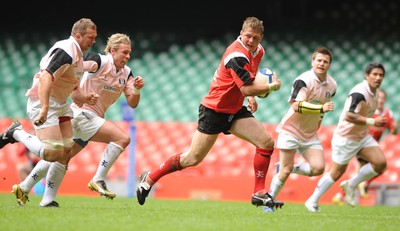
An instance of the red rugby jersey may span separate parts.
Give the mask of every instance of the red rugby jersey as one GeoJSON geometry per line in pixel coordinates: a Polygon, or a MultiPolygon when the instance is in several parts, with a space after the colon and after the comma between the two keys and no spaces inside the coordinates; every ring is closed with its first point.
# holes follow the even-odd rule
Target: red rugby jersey
{"type": "Polygon", "coordinates": [[[386,107],[383,111],[383,112],[376,110],[373,116],[373,118],[377,117],[378,116],[382,116],[386,118],[387,122],[385,126],[383,127],[369,126],[369,130],[371,134],[374,138],[375,140],[379,141],[381,138],[386,129],[391,130],[393,129],[393,123],[394,119],[393,114],[391,110],[387,108],[386,107]]]}
{"type": "Polygon", "coordinates": [[[215,72],[213,78],[208,94],[202,99],[201,104],[208,108],[212,109],[217,112],[224,113],[235,114],[243,105],[244,101],[244,97],[240,90],[240,87],[252,83],[258,70],[258,67],[265,53],[264,49],[260,43],[255,53],[252,53],[248,51],[241,41],[240,35],[230,46],[228,46],[220,62],[219,66],[215,72]]]}

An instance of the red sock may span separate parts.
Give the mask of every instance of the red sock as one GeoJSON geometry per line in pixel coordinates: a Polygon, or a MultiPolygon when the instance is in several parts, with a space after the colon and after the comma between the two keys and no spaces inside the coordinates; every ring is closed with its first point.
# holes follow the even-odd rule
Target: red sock
{"type": "Polygon", "coordinates": [[[253,167],[254,165],[255,180],[254,193],[255,193],[261,190],[265,190],[265,182],[270,162],[270,157],[272,154],[274,149],[272,148],[257,148],[256,151],[254,158],[253,167]]]}
{"type": "Polygon", "coordinates": [[[178,171],[176,170],[181,170],[182,168],[179,162],[181,153],[177,154],[172,156],[166,161],[156,170],[151,172],[148,177],[155,183],[162,177],[173,172],[178,171]]]}

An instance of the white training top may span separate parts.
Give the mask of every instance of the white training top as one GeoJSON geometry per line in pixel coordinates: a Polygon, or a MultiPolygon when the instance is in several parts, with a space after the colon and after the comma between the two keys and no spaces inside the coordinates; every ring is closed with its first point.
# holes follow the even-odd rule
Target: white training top
{"type": "MultiPolygon", "coordinates": [[[[321,82],[315,74],[313,70],[310,70],[303,73],[295,79],[292,86],[291,95],[288,100],[289,103],[303,101],[315,104],[322,105],[327,102],[329,102],[336,92],[336,81],[328,74],[325,81],[321,82]]],[[[283,133],[288,134],[300,140],[305,141],[311,140],[317,136],[317,132],[320,126],[324,113],[316,114],[302,114],[294,111],[290,106],[287,112],[278,125],[276,129],[277,133],[283,133]]]]}
{"type": "Polygon", "coordinates": [[[74,37],[70,36],[69,39],[59,41],[54,44],[40,62],[40,71],[34,75],[32,86],[26,93],[26,96],[33,98],[38,98],[38,92],[39,78],[45,70],[53,76],[54,80],[52,87],[50,96],[61,102],[66,102],[74,88],[78,85],[83,74],[83,54],[79,45],[74,37]]]}
{"type": "Polygon", "coordinates": [[[378,102],[378,98],[377,94],[372,93],[367,81],[365,80],[358,84],[351,89],[340,116],[338,124],[335,130],[335,133],[350,140],[359,141],[361,140],[369,134],[369,130],[367,125],[357,125],[353,123],[346,121],[345,116],[347,112],[353,112],[365,117],[372,117],[377,107],[378,102]]]}
{"type": "MultiPolygon", "coordinates": [[[[85,61],[85,65],[92,66],[86,62],[98,63],[97,64],[99,68],[93,72],[85,72],[80,86],[84,94],[87,94],[91,92],[97,93],[99,96],[97,103],[93,105],[84,104],[81,108],[95,112],[99,116],[103,118],[106,111],[120,96],[124,92],[125,96],[133,95],[133,77],[131,69],[126,65],[117,72],[112,55],[104,55],[96,54],[87,57],[89,58],[85,61]]],[[[73,103],[71,107],[79,107],[73,103]]]]}

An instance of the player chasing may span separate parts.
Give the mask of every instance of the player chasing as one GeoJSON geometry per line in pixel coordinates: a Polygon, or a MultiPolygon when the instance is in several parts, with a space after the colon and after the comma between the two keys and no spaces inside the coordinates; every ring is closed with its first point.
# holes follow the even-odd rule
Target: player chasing
{"type": "Polygon", "coordinates": [[[254,17],[248,17],[244,22],[238,38],[228,46],[214,75],[208,94],[202,100],[199,107],[198,125],[192,139],[191,147],[187,151],[173,155],[157,168],[150,171],[146,171],[141,174],[140,179],[136,192],[138,203],[143,205],[151,189],[159,179],[167,175],[199,164],[207,155],[215,143],[220,133],[227,135],[232,134],[255,145],[254,163],[254,192],[251,197],[251,203],[256,206],[267,206],[273,209],[282,207],[285,203],[273,199],[267,192],[265,188],[265,182],[270,162],[270,157],[274,150],[274,141],[271,135],[260,122],[256,120],[252,113],[256,111],[258,106],[255,96],[264,95],[280,88],[281,83],[275,73],[272,84],[254,84],[253,82],[258,71],[259,64],[264,55],[264,49],[260,43],[263,37],[264,29],[262,21],[254,17]],[[243,105],[246,96],[248,101],[248,107],[243,105]]]}
{"type": "Polygon", "coordinates": [[[329,172],[325,173],[320,179],[313,193],[308,199],[305,204],[306,208],[311,212],[315,212],[319,211],[319,200],[344,173],[346,171],[348,164],[353,157],[360,157],[369,163],[360,168],[359,172],[349,180],[344,180],[339,184],[345,193],[344,202],[351,206],[356,206],[356,189],[357,185],[376,176],[385,170],[387,165],[385,157],[378,143],[372,136],[369,131],[369,126],[385,127],[387,121],[385,117],[379,116],[372,118],[373,114],[376,110],[378,102],[378,89],[384,80],[385,70],[382,64],[375,62],[371,62],[366,67],[364,73],[364,80],[351,89],[340,116],[339,121],[332,138],[332,166],[329,172]]]}
{"type": "MultiPolygon", "coordinates": [[[[74,115],[72,122],[73,132],[75,142],[72,148],[71,158],[77,154],[91,141],[105,143],[107,144],[95,175],[88,184],[89,189],[96,191],[101,195],[109,199],[115,198],[116,194],[108,190],[105,182],[106,176],[113,164],[124,150],[130,144],[130,137],[125,131],[112,122],[104,119],[104,116],[107,110],[123,93],[130,107],[135,108],[138,106],[140,98],[140,91],[144,84],[144,79],[140,76],[134,77],[131,70],[126,64],[131,56],[131,39],[125,34],[116,33],[109,37],[105,50],[105,55],[95,54],[90,53],[84,56],[86,66],[90,72],[85,72],[79,87],[71,93],[71,98],[76,102],[83,102],[82,97],[86,95],[90,92],[97,95],[92,104],[79,104],[74,103],[71,105],[74,115]]],[[[27,178],[19,184],[13,185],[13,191],[20,205],[24,205],[28,200],[28,194],[34,185],[44,177],[56,174],[51,169],[52,163],[47,161],[41,160],[31,172],[27,178]]],[[[59,207],[59,205],[55,200],[56,193],[50,186],[54,183],[48,182],[41,204],[47,207],[59,207]]],[[[24,136],[22,126],[18,123],[14,123],[12,126],[18,125],[18,129],[13,131],[9,129],[4,134],[11,138],[24,136]]],[[[29,141],[29,136],[24,138],[29,141]]]]}
{"type": "MultiPolygon", "coordinates": [[[[74,143],[73,139],[71,119],[73,115],[68,99],[72,91],[79,87],[80,80],[84,72],[83,61],[83,52],[88,50],[96,42],[97,32],[97,27],[91,19],[83,18],[74,23],[69,38],[57,42],[50,48],[45,56],[41,60],[39,64],[39,71],[34,75],[31,88],[27,92],[27,114],[33,125],[36,137],[24,131],[19,123],[15,122],[2,135],[2,139],[0,139],[0,148],[9,143],[17,142],[21,142],[33,153],[42,159],[52,162],[50,170],[56,172],[46,179],[51,183],[47,188],[51,187],[52,193],[56,192],[63,179],[67,169],[68,160],[74,143]]],[[[13,191],[18,198],[24,198],[24,193],[13,186],[13,191]]],[[[44,207],[57,205],[51,201],[46,201],[40,205],[44,207]]],[[[85,102],[92,103],[93,95],[89,95],[85,98],[85,102]]]]}
{"type": "Polygon", "coordinates": [[[307,176],[317,176],[322,174],[325,169],[324,152],[317,133],[325,114],[334,110],[334,105],[331,99],[335,96],[337,85],[332,76],[328,74],[332,61],[332,52],[328,49],[324,47],[319,47],[314,50],[311,60],[311,69],[306,71],[300,75],[293,81],[291,94],[288,100],[290,106],[287,112],[278,125],[276,129],[278,133],[277,147],[280,151],[279,156],[278,170],[277,174],[273,176],[270,186],[270,194],[273,198],[277,197],[291,173],[301,174],[307,176]],[[295,154],[300,154],[307,162],[294,165],[295,154]]]}
{"type": "MultiPolygon", "coordinates": [[[[384,127],[373,126],[369,126],[369,131],[375,140],[379,142],[387,131],[389,135],[390,134],[397,134],[398,130],[398,122],[395,120],[393,112],[391,109],[386,107],[385,104],[387,100],[387,95],[386,91],[382,89],[378,89],[378,105],[373,117],[374,118],[381,116],[386,118],[387,121],[384,127]]],[[[367,181],[362,182],[357,186],[360,196],[364,198],[368,198],[369,196],[368,192],[368,188],[371,182],[384,172],[382,172],[367,181]]],[[[332,200],[335,204],[342,205],[344,204],[344,198],[345,194],[343,190],[339,191],[341,192],[336,193],[332,200]]],[[[367,164],[368,162],[361,158],[357,157],[358,162],[356,163],[356,167],[355,172],[357,173],[361,167],[367,164]]]]}

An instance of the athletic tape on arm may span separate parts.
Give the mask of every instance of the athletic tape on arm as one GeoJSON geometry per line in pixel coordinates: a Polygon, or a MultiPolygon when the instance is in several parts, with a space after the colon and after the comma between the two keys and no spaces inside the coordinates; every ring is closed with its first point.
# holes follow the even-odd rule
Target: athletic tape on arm
{"type": "Polygon", "coordinates": [[[298,107],[298,112],[302,114],[317,114],[324,113],[323,110],[323,105],[319,105],[310,103],[304,101],[300,101],[298,107]]]}

